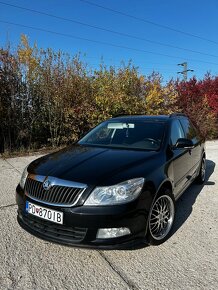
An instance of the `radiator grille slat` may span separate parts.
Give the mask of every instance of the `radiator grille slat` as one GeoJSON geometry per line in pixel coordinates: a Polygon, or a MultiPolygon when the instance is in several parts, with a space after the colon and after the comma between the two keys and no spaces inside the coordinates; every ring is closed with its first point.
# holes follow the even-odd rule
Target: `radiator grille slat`
{"type": "MultiPolygon", "coordinates": [[[[75,200],[75,196],[71,195],[67,198],[69,198],[68,202],[71,203],[73,203],[75,200]]],[[[76,189],[77,195],[79,193],[79,189],[76,189]]]]}
{"type": "Polygon", "coordinates": [[[70,194],[70,193],[69,191],[66,197],[67,202],[71,203],[72,202],[73,204],[73,200],[71,202],[71,196],[72,198],[73,199],[74,199],[74,196],[70,194]]]}
{"type": "Polygon", "coordinates": [[[40,193],[39,198],[42,199],[42,196],[44,192],[43,188],[41,191],[41,187],[39,183],[36,184],[36,189],[35,189],[37,194],[38,191],[40,193]]]}
{"type": "Polygon", "coordinates": [[[61,200],[64,193],[67,189],[68,188],[63,187],[60,191],[60,193],[56,196],[58,197],[57,202],[59,205],[61,202],[61,200]]]}
{"type": "Polygon", "coordinates": [[[37,180],[28,177],[25,186],[25,191],[26,193],[29,197],[48,204],[70,206],[74,205],[74,204],[78,198],[82,193],[84,190],[84,188],[71,187],[67,186],[59,185],[53,185],[50,189],[46,190],[43,187],[43,183],[37,180]]]}
{"type": "Polygon", "coordinates": [[[61,203],[65,201],[67,202],[66,195],[67,197],[67,193],[70,188],[68,188],[61,193],[63,194],[60,194],[60,198],[59,203],[61,203]]]}
{"type": "Polygon", "coordinates": [[[58,203],[58,202],[59,194],[58,196],[59,192],[58,194],[59,190],[59,189],[57,186],[54,190],[54,201],[52,202],[57,203],[58,203]]]}

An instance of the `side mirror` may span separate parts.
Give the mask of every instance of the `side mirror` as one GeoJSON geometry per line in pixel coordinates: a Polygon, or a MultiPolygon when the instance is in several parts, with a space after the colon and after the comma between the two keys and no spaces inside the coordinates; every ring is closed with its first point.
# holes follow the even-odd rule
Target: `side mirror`
{"type": "Polygon", "coordinates": [[[192,140],[184,138],[179,138],[176,143],[175,148],[191,149],[194,148],[194,144],[193,144],[192,140]]]}

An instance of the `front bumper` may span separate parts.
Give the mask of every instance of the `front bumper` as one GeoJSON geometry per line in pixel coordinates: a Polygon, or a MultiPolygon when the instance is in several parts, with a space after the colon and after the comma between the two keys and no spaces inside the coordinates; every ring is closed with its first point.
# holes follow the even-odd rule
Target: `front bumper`
{"type": "Polygon", "coordinates": [[[138,248],[147,244],[145,239],[147,219],[148,213],[143,205],[143,202],[136,201],[123,205],[95,207],[87,206],[64,207],[50,206],[48,207],[54,210],[62,211],[64,215],[64,221],[63,225],[56,224],[39,218],[27,213],[26,210],[25,204],[27,200],[41,206],[45,206],[45,204],[39,202],[33,201],[28,197],[24,193],[19,184],[16,191],[16,199],[18,206],[18,216],[17,218],[20,226],[30,233],[40,238],[54,242],[71,246],[108,249],[131,249],[138,248]],[[121,227],[128,227],[132,234],[115,238],[105,239],[97,239],[96,236],[99,228],[118,228],[121,227]]]}

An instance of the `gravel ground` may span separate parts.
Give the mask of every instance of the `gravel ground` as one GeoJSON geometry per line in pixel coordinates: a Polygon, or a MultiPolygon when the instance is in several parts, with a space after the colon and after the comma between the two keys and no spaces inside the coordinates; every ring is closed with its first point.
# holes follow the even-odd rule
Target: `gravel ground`
{"type": "Polygon", "coordinates": [[[184,290],[193,289],[218,289],[218,213],[217,209],[218,199],[218,169],[216,165],[218,161],[218,141],[207,142],[207,179],[204,186],[193,184],[177,202],[177,212],[173,235],[167,242],[157,247],[145,247],[139,250],[125,251],[104,251],[80,249],[62,246],[44,241],[32,236],[20,228],[16,220],[15,187],[19,181],[22,170],[28,163],[39,156],[12,158],[6,160],[0,159],[0,289],[34,289],[38,290],[45,289],[117,289],[129,289],[133,290],[146,289],[180,289],[184,290]]]}

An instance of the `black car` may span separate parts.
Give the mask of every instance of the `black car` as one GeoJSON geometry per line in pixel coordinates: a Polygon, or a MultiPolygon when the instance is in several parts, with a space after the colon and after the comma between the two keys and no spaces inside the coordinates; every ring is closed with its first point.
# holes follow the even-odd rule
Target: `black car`
{"type": "Polygon", "coordinates": [[[175,202],[194,180],[203,183],[205,178],[206,160],[204,142],[199,136],[196,129],[184,114],[173,114],[168,116],[121,116],[110,119],[97,126],[76,143],[69,147],[37,159],[28,165],[24,171],[20,182],[16,190],[16,199],[18,206],[18,222],[24,229],[38,237],[55,242],[77,246],[108,248],[125,248],[133,247],[139,243],[144,242],[155,245],[163,242],[170,236],[175,214],[175,202]]]}

